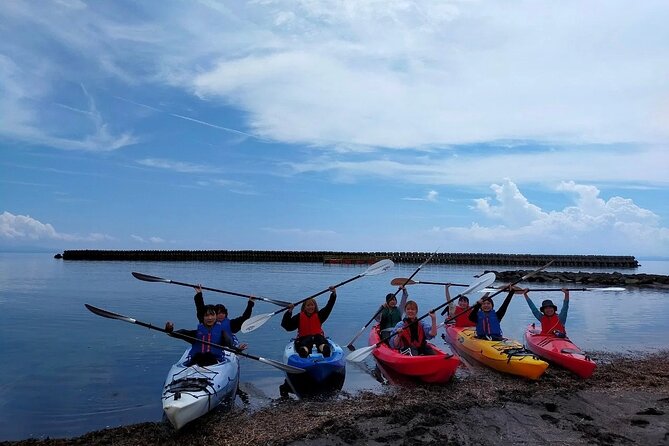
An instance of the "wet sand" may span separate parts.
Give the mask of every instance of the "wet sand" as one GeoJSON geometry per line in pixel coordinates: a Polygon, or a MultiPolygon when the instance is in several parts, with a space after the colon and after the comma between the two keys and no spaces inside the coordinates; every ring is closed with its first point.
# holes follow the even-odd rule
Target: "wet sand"
{"type": "Polygon", "coordinates": [[[381,395],[367,392],[352,396],[342,393],[336,400],[316,401],[276,400],[268,407],[252,412],[238,408],[229,413],[211,413],[176,433],[167,423],[146,423],[94,432],[73,439],[50,439],[0,443],[13,446],[100,445],[368,445],[492,445],[500,444],[534,445],[669,445],[669,351],[651,354],[622,356],[603,353],[592,354],[599,366],[591,379],[582,380],[554,366],[537,382],[500,374],[491,370],[477,368],[475,373],[464,372],[447,386],[388,387],[381,395]]]}

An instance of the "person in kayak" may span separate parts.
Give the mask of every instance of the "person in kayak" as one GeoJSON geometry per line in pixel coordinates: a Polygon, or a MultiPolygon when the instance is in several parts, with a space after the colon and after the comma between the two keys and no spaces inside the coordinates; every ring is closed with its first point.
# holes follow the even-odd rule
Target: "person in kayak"
{"type": "Polygon", "coordinates": [[[165,326],[165,330],[170,336],[184,340],[192,344],[190,352],[188,365],[196,364],[202,366],[206,366],[213,365],[223,360],[224,353],[222,348],[205,344],[199,341],[211,342],[215,344],[224,345],[225,340],[222,325],[216,322],[216,311],[214,305],[208,305],[204,307],[202,321],[198,326],[196,330],[189,330],[181,329],[174,332],[174,326],[172,322],[168,321],[165,326]],[[184,335],[193,338],[197,338],[197,341],[185,338],[179,335],[184,335]]]}
{"type": "MultiPolygon", "coordinates": [[[[242,315],[233,319],[228,319],[228,309],[222,304],[215,305],[216,317],[217,322],[222,325],[225,337],[225,341],[224,345],[226,346],[243,350],[249,346],[245,343],[240,343],[235,333],[239,332],[244,321],[250,318],[252,314],[252,310],[254,306],[253,298],[249,298],[246,308],[242,315]]],[[[201,324],[203,320],[203,314],[205,306],[202,290],[200,285],[194,287],[196,292],[194,299],[196,310],[196,317],[201,324]]]]}
{"type": "MultiPolygon", "coordinates": [[[[471,309],[469,298],[463,295],[457,299],[457,306],[454,301],[450,303],[447,308],[447,315],[446,319],[449,324],[454,324],[455,327],[469,327],[476,326],[476,322],[471,321],[469,317],[471,309]]],[[[452,300],[449,289],[451,284],[445,284],[445,296],[447,302],[452,300]]]]}
{"type": "Polygon", "coordinates": [[[390,339],[390,346],[395,349],[412,356],[423,355],[432,355],[436,354],[432,348],[427,344],[427,340],[433,339],[437,333],[436,313],[430,311],[431,325],[426,324],[421,321],[417,321],[418,307],[416,301],[410,300],[405,304],[405,313],[406,317],[396,325],[392,332],[392,336],[390,339]]]}
{"type": "Polygon", "coordinates": [[[303,303],[299,314],[293,316],[292,311],[295,305],[289,305],[287,310],[284,314],[282,319],[281,326],[288,331],[298,330],[297,336],[294,342],[295,350],[299,356],[304,358],[308,357],[311,352],[314,345],[316,346],[318,351],[325,357],[329,357],[331,353],[330,345],[325,336],[321,325],[327,320],[334,306],[337,296],[336,287],[329,287],[331,294],[325,307],[319,310],[315,299],[308,299],[303,303]]]}
{"type": "Polygon", "coordinates": [[[513,287],[498,310],[494,310],[494,304],[492,300],[488,298],[489,293],[487,293],[473,306],[469,315],[470,321],[476,323],[476,337],[480,339],[485,339],[498,341],[503,339],[500,323],[505,314],[512,297],[516,291],[521,291],[521,288],[513,287]]]}
{"type": "Polygon", "coordinates": [[[385,299],[386,303],[380,306],[375,319],[379,324],[380,336],[382,340],[389,336],[394,328],[402,319],[402,311],[399,309],[405,307],[408,297],[408,293],[404,286],[401,286],[402,296],[399,307],[398,308],[396,295],[392,293],[387,294],[385,299]]]}
{"type": "Polygon", "coordinates": [[[557,337],[566,337],[566,331],[565,327],[569,306],[569,290],[565,288],[561,288],[564,295],[562,309],[558,316],[557,312],[558,308],[550,299],[543,300],[541,307],[538,310],[535,305],[528,295],[529,289],[523,289],[522,292],[528,305],[536,319],[541,322],[541,335],[553,335],[557,337]]]}

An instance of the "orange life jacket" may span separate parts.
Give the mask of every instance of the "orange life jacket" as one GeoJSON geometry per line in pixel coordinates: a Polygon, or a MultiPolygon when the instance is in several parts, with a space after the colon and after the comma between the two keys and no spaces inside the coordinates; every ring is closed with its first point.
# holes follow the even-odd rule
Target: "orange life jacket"
{"type": "Polygon", "coordinates": [[[404,320],[403,330],[400,335],[400,344],[399,342],[401,348],[407,348],[409,347],[418,348],[425,344],[426,340],[424,330],[421,322],[415,323],[414,326],[417,331],[417,339],[412,340],[411,333],[411,327],[408,327],[408,319],[404,320]]]}
{"type": "Polygon", "coordinates": [[[306,336],[315,335],[324,335],[322,328],[320,319],[317,312],[314,312],[311,316],[307,316],[307,314],[302,310],[299,315],[298,338],[306,336]]]}
{"type": "Polygon", "coordinates": [[[455,327],[469,327],[476,326],[476,322],[474,322],[469,319],[469,315],[471,311],[471,306],[467,309],[463,310],[459,307],[456,307],[454,314],[449,317],[455,316],[455,327]]]}
{"type": "Polygon", "coordinates": [[[549,317],[544,314],[541,319],[541,335],[556,335],[558,332],[562,334],[566,334],[565,326],[561,323],[557,314],[549,317]]]}

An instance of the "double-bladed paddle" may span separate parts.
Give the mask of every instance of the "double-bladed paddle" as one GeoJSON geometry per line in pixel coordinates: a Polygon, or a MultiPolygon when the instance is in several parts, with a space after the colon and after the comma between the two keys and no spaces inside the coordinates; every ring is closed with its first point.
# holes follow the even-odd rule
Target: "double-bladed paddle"
{"type": "MultiPolygon", "coordinates": [[[[565,288],[565,290],[570,291],[592,291],[615,292],[619,292],[626,291],[626,289],[622,287],[604,287],[596,288],[598,287],[591,288],[587,288],[565,288]]],[[[563,291],[563,288],[532,288],[527,290],[528,291],[544,292],[563,291]]],[[[488,288],[478,291],[480,292],[493,292],[499,290],[496,288],[488,288]]]]}
{"type": "MultiPolygon", "coordinates": [[[[352,351],[356,349],[353,343],[364,331],[367,327],[377,316],[383,309],[383,306],[381,306],[372,317],[359,331],[348,344],[347,348],[352,351]]],[[[402,288],[404,286],[419,272],[421,268],[425,265],[433,258],[437,251],[435,251],[422,263],[404,283],[392,284],[400,287],[395,291],[394,296],[396,296],[402,288]]]]}
{"type": "MultiPolygon", "coordinates": [[[[354,277],[335,285],[334,289],[361,277],[381,274],[393,267],[394,263],[390,259],[385,259],[375,263],[362,273],[354,277]]],[[[258,328],[264,324],[273,316],[282,312],[286,311],[288,307],[269,313],[261,314],[250,318],[243,322],[241,329],[241,333],[248,333],[258,328]]],[[[328,292],[330,288],[329,287],[317,293],[303,299],[292,305],[296,306],[308,300],[328,292]]]]}
{"type": "Polygon", "coordinates": [[[436,285],[443,285],[443,286],[447,285],[454,286],[466,287],[469,285],[465,284],[451,283],[440,282],[420,281],[403,278],[395,278],[391,280],[391,285],[397,286],[402,285],[425,284],[436,285]]]}
{"type": "MultiPolygon", "coordinates": [[[[539,268],[526,274],[517,280],[502,287],[497,289],[493,289],[494,293],[488,296],[484,296],[483,299],[487,300],[491,300],[491,299],[505,290],[511,290],[513,286],[531,277],[549,267],[555,260],[551,260],[551,261],[539,268]]],[[[451,316],[444,321],[440,326],[446,325],[450,321],[456,318],[462,314],[471,310],[474,307],[469,307],[469,308],[456,314],[451,316]]],[[[447,305],[460,297],[456,295],[456,297],[447,301],[447,305]]],[[[440,314],[444,316],[446,309],[440,314]]],[[[477,290],[481,291],[482,289],[477,290]]]]}
{"type": "MultiPolygon", "coordinates": [[[[259,300],[271,303],[279,306],[286,307],[290,304],[290,302],[252,295],[245,294],[229,291],[212,288],[201,286],[201,289],[235,296],[249,298],[255,300],[259,300]]],[[[195,287],[198,285],[175,281],[145,274],[137,272],[130,273],[136,278],[143,281],[152,282],[156,282],[180,285],[182,286],[195,287]]]]}
{"type": "Polygon", "coordinates": [[[245,353],[239,350],[198,339],[193,337],[182,334],[175,334],[174,336],[169,332],[163,328],[152,325],[135,319],[131,317],[126,316],[93,306],[89,304],[85,304],[86,308],[93,313],[102,317],[119,320],[130,323],[135,324],[154,330],[160,331],[174,337],[198,342],[225,350],[232,353],[258,361],[282,370],[288,373],[305,373],[304,369],[281,363],[277,361],[245,353]]]}
{"type": "MultiPolygon", "coordinates": [[[[400,332],[396,332],[386,337],[375,344],[367,347],[362,348],[351,353],[346,358],[348,361],[359,362],[363,360],[375,349],[400,332]]],[[[495,279],[495,273],[486,273],[480,277],[460,294],[453,299],[457,299],[461,296],[475,292],[492,284],[495,279]]],[[[418,322],[448,304],[448,301],[431,310],[427,313],[409,324],[409,326],[418,322]]]]}

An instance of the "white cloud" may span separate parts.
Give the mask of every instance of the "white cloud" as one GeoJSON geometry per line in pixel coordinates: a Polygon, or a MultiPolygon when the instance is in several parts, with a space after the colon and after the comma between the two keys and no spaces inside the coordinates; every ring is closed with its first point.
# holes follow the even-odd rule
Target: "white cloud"
{"type": "Polygon", "coordinates": [[[474,223],[468,227],[434,227],[431,232],[451,244],[455,243],[466,244],[471,251],[493,252],[586,254],[665,255],[669,250],[669,228],[661,227],[659,216],[636,205],[629,199],[615,197],[605,200],[599,198],[599,190],[592,186],[577,184],[571,181],[562,183],[555,189],[575,195],[574,200],[575,205],[566,207],[560,211],[545,212],[527,200],[512,181],[506,180],[500,185],[493,185],[496,204],[491,205],[492,198],[477,199],[477,207],[485,216],[501,220],[501,224],[490,226],[474,223]]]}
{"type": "Polygon", "coordinates": [[[181,173],[216,173],[220,172],[220,169],[210,166],[174,160],[154,158],[144,158],[146,159],[137,160],[136,162],[141,165],[153,168],[175,171],[181,173]]]}
{"type": "Polygon", "coordinates": [[[148,243],[157,244],[162,244],[167,242],[163,239],[159,237],[154,236],[146,237],[146,238],[141,236],[133,234],[129,236],[134,240],[140,243],[144,244],[148,243]]]}
{"type": "Polygon", "coordinates": [[[434,190],[429,190],[431,191],[428,191],[425,197],[407,197],[403,198],[403,200],[412,201],[423,201],[436,202],[438,199],[438,192],[434,190]]]}
{"type": "Polygon", "coordinates": [[[93,233],[83,236],[74,234],[58,233],[51,224],[41,222],[27,215],[17,215],[4,211],[0,216],[0,238],[12,241],[44,241],[57,240],[61,241],[96,242],[110,240],[115,239],[107,234],[93,233]]]}

